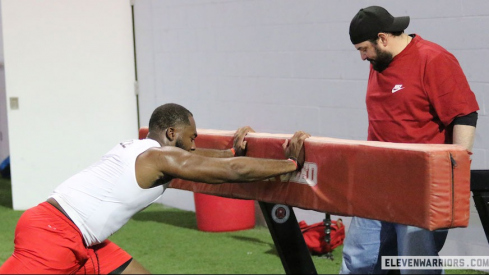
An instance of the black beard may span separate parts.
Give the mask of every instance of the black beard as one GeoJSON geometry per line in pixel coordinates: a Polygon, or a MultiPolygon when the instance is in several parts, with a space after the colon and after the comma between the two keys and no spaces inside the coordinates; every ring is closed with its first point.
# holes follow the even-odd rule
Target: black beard
{"type": "Polygon", "coordinates": [[[375,60],[370,59],[366,59],[372,64],[374,70],[381,72],[387,68],[392,61],[393,58],[391,53],[382,51],[377,47],[375,47],[375,51],[377,56],[375,60]]]}

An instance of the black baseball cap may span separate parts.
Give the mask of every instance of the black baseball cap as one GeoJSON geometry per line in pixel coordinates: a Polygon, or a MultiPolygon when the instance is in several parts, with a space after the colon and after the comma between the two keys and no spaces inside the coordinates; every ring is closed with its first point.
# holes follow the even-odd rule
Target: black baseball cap
{"type": "Polygon", "coordinates": [[[410,20],[409,16],[393,17],[385,8],[378,6],[370,6],[362,9],[355,15],[351,22],[349,31],[350,39],[353,44],[357,44],[370,39],[376,38],[379,32],[396,32],[403,31],[408,27],[410,20]]]}

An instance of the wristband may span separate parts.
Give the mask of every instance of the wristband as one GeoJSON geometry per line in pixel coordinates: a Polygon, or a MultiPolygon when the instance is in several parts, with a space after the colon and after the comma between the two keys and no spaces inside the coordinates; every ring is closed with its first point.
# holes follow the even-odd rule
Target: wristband
{"type": "Polygon", "coordinates": [[[235,149],[233,148],[230,149],[234,157],[236,154],[235,149]]]}
{"type": "Polygon", "coordinates": [[[291,161],[295,164],[296,168],[296,171],[298,169],[298,165],[296,159],[292,157],[289,157],[287,160],[291,161]]]}

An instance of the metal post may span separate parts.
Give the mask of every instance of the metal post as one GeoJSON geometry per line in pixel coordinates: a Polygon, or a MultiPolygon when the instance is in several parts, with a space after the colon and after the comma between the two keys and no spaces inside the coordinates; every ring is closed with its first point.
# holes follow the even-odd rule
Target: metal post
{"type": "Polygon", "coordinates": [[[273,240],[282,262],[286,274],[317,274],[315,267],[299,226],[292,208],[288,206],[280,204],[273,204],[259,201],[259,204],[266,221],[273,240]]]}

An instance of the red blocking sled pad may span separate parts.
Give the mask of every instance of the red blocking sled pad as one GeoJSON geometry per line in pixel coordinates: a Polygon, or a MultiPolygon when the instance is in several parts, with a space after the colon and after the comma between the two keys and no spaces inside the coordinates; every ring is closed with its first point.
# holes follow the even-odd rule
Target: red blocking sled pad
{"type": "MultiPolygon", "coordinates": [[[[272,178],[261,182],[245,183],[227,183],[214,185],[174,179],[169,187],[232,198],[249,199],[286,205],[344,216],[355,216],[403,224],[412,225],[431,230],[443,228],[466,227],[469,219],[470,185],[470,158],[468,152],[462,146],[445,144],[411,144],[348,140],[323,137],[310,137],[304,143],[306,162],[302,171],[292,175],[272,178]]],[[[282,144],[293,136],[288,134],[249,133],[245,139],[248,143],[247,156],[262,158],[284,159],[282,144]]],[[[198,129],[197,148],[228,149],[232,147],[234,131],[227,131],[198,129]]],[[[147,128],[141,128],[140,137],[146,137],[147,128]]]]}

